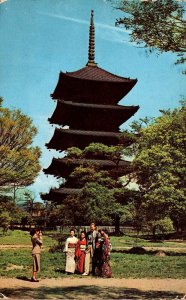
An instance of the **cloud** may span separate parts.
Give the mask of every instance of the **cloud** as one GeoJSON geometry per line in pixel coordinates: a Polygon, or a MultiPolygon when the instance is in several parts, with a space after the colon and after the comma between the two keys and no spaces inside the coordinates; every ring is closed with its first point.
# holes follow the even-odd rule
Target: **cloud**
{"type": "MultiPolygon", "coordinates": [[[[89,21],[81,20],[83,19],[74,18],[62,15],[54,14],[39,12],[38,12],[39,14],[48,16],[49,17],[58,18],[73,22],[81,24],[85,24],[89,25],[89,21]]],[[[119,32],[125,32],[129,33],[129,31],[123,28],[121,28],[113,26],[106,24],[95,22],[95,26],[98,27],[105,29],[107,29],[119,32]]]]}
{"type": "MultiPolygon", "coordinates": [[[[130,41],[128,39],[128,35],[130,32],[130,31],[123,28],[118,27],[107,24],[96,22],[95,21],[95,26],[98,30],[96,36],[98,36],[98,35],[103,39],[109,41],[120,43],[124,43],[130,45],[131,45],[130,41]],[[124,38],[124,34],[126,34],[125,37],[125,41],[124,38]]],[[[54,18],[57,18],[80,24],[84,24],[89,25],[89,21],[84,20],[76,18],[69,17],[67,16],[49,13],[38,12],[38,14],[39,14],[54,18]]]]}
{"type": "Polygon", "coordinates": [[[0,4],[1,4],[7,1],[8,0],[0,0],[0,4]]]}

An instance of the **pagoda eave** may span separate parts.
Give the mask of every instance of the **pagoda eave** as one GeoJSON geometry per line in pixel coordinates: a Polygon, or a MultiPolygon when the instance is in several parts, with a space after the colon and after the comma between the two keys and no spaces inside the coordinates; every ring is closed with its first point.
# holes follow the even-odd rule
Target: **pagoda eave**
{"type": "Polygon", "coordinates": [[[47,169],[43,169],[44,173],[47,175],[53,175],[57,177],[60,177],[65,178],[69,176],[76,167],[81,166],[85,167],[90,166],[98,166],[100,169],[105,170],[110,170],[114,175],[115,173],[122,174],[118,176],[122,176],[126,174],[132,172],[133,168],[130,161],[121,160],[117,163],[113,162],[115,161],[107,160],[86,159],[75,159],[63,158],[57,159],[53,158],[51,164],[47,169]]]}
{"type": "Polygon", "coordinates": [[[56,108],[51,118],[48,119],[51,124],[56,124],[64,126],[68,125],[71,129],[84,130],[82,129],[91,130],[96,130],[100,131],[104,126],[105,131],[117,131],[120,125],[128,120],[132,116],[136,113],[139,108],[139,106],[104,105],[93,104],[75,103],[70,101],[58,100],[56,108]],[[95,114],[97,119],[101,120],[101,122],[95,122],[95,114]],[[109,122],[109,120],[112,116],[112,122],[109,122]]]}
{"type": "Polygon", "coordinates": [[[41,195],[42,200],[46,200],[51,201],[62,203],[64,199],[68,196],[73,195],[78,195],[83,190],[81,189],[65,188],[62,188],[58,189],[52,189],[48,192],[50,193],[42,194],[41,195]]]}
{"type": "MultiPolygon", "coordinates": [[[[60,72],[59,79],[56,87],[51,97],[54,99],[64,99],[67,101],[80,102],[83,100],[84,103],[111,104],[116,104],[133,88],[137,81],[137,79],[128,79],[124,78],[124,80],[117,80],[113,81],[103,78],[98,80],[96,76],[92,78],[88,77],[81,78],[76,76],[71,76],[67,73],[60,72]]],[[[97,69],[95,67],[86,67],[90,68],[97,69]]]]}
{"type": "Polygon", "coordinates": [[[52,149],[63,151],[71,147],[77,147],[81,149],[85,148],[87,146],[91,143],[101,143],[109,146],[113,146],[117,145],[121,143],[125,146],[128,146],[133,142],[130,137],[125,137],[127,138],[123,139],[123,134],[121,133],[109,132],[87,131],[80,130],[60,129],[56,128],[54,134],[49,143],[45,144],[47,148],[52,149]]]}

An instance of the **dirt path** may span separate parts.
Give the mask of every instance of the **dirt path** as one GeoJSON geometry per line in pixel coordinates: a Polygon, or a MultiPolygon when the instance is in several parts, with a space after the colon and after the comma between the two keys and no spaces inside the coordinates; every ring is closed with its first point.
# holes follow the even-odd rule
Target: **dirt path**
{"type": "Polygon", "coordinates": [[[27,280],[17,279],[0,278],[0,293],[11,299],[83,299],[156,299],[186,299],[186,294],[186,279],[174,280],[176,279],[118,279],[114,278],[108,279],[88,277],[77,278],[67,277],[69,278],[57,279],[42,279],[37,283],[33,283],[27,280]]]}

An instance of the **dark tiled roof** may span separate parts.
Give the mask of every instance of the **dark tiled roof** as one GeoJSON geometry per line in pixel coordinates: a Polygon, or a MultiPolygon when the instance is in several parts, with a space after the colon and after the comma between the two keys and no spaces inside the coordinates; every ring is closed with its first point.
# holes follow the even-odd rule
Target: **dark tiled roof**
{"type": "Polygon", "coordinates": [[[58,189],[51,189],[49,193],[41,194],[41,198],[44,200],[49,200],[62,202],[66,196],[71,195],[76,195],[80,193],[81,191],[81,189],[64,188],[60,188],[58,189]]]}
{"type": "Polygon", "coordinates": [[[81,189],[66,188],[60,188],[58,189],[51,189],[50,191],[54,193],[65,194],[67,195],[72,194],[79,194],[81,191],[81,189]]]}
{"type": "Polygon", "coordinates": [[[73,159],[67,158],[63,157],[65,158],[53,158],[53,162],[54,162],[60,165],[60,164],[71,165],[86,165],[91,164],[95,165],[97,164],[104,167],[113,167],[117,166],[118,167],[123,166],[128,166],[132,163],[130,161],[124,160],[120,160],[119,162],[115,162],[110,160],[104,159],[85,159],[87,158],[79,159],[73,159]]]}
{"type": "Polygon", "coordinates": [[[136,81],[136,79],[132,79],[119,76],[118,76],[107,71],[97,66],[87,66],[79,70],[72,72],[66,72],[67,75],[71,77],[75,77],[75,78],[92,80],[103,81],[122,82],[129,82],[136,81]]]}
{"type": "Polygon", "coordinates": [[[110,110],[115,111],[121,110],[124,111],[134,111],[136,112],[139,108],[139,106],[130,106],[116,105],[93,104],[80,102],[67,101],[59,99],[59,103],[70,107],[78,107],[83,108],[81,107],[90,108],[94,108],[110,110]]]}
{"type": "Polygon", "coordinates": [[[75,168],[79,166],[83,166],[86,167],[91,165],[98,166],[99,166],[100,169],[114,171],[112,172],[119,171],[123,174],[119,176],[121,176],[126,175],[124,174],[130,173],[133,168],[130,161],[120,160],[118,163],[110,160],[96,159],[78,159],[60,158],[56,159],[54,157],[50,165],[47,169],[43,169],[43,170],[45,174],[50,174],[59,177],[67,178],[69,175],[74,169],[75,168]]]}
{"type": "Polygon", "coordinates": [[[56,128],[53,136],[50,141],[46,145],[46,147],[50,149],[54,149],[62,151],[65,150],[70,147],[77,147],[81,149],[82,149],[87,146],[91,143],[101,143],[107,145],[116,145],[121,144],[124,146],[129,146],[133,141],[131,137],[130,136],[126,136],[121,133],[111,132],[90,131],[78,130],[64,129],[60,129],[56,128]]]}

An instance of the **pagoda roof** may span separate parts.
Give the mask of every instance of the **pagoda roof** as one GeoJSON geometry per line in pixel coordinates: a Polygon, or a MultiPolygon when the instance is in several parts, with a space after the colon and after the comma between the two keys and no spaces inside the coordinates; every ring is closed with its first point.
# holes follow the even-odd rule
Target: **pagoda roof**
{"type": "Polygon", "coordinates": [[[50,193],[42,194],[41,195],[42,200],[50,200],[55,202],[59,202],[59,203],[63,201],[66,196],[71,195],[76,195],[80,193],[81,191],[81,189],[65,188],[61,188],[57,189],[52,189],[48,192],[50,193]]]}
{"type": "Polygon", "coordinates": [[[125,146],[129,146],[133,141],[130,137],[126,137],[124,138],[122,133],[109,132],[91,131],[86,130],[86,131],[81,130],[61,129],[56,128],[54,134],[49,143],[46,144],[46,147],[50,149],[54,149],[62,151],[66,150],[68,148],[73,147],[77,147],[81,149],[85,148],[87,146],[91,143],[102,143],[108,145],[117,145],[121,143],[125,146]]]}
{"type": "Polygon", "coordinates": [[[105,81],[112,82],[133,82],[137,80],[133,79],[132,79],[119,76],[111,73],[95,65],[96,66],[86,66],[76,71],[72,72],[66,72],[66,76],[72,77],[85,80],[105,81]]]}
{"type": "Polygon", "coordinates": [[[101,130],[104,128],[105,131],[117,131],[119,126],[127,120],[136,113],[140,106],[130,106],[112,105],[92,104],[73,102],[72,101],[58,100],[56,108],[51,118],[48,119],[50,123],[58,124],[63,126],[68,125],[72,129],[101,130]],[[99,122],[95,122],[95,115],[98,120],[100,120],[99,122]],[[112,117],[112,122],[107,121],[112,117]]]}
{"type": "Polygon", "coordinates": [[[86,66],[78,71],[66,73],[60,72],[58,82],[54,91],[50,96],[54,99],[60,99],[68,101],[89,103],[110,104],[116,104],[133,88],[137,81],[137,79],[123,78],[110,73],[96,66],[92,67],[90,66],[86,66]],[[110,79],[113,78],[113,80],[110,79]]]}
{"type": "Polygon", "coordinates": [[[65,178],[69,176],[74,169],[75,168],[81,165],[85,167],[91,165],[98,166],[101,168],[99,169],[108,170],[112,170],[114,175],[119,169],[119,173],[123,174],[119,176],[122,176],[131,172],[132,171],[131,162],[129,161],[121,160],[117,163],[113,162],[115,161],[107,160],[86,159],[78,159],[60,158],[56,159],[54,157],[50,165],[47,169],[43,169],[44,173],[50,175],[48,174],[53,175],[57,177],[61,177],[65,178]]]}
{"type": "Polygon", "coordinates": [[[51,95],[53,99],[61,99],[69,101],[79,102],[83,100],[84,103],[116,104],[120,100],[131,90],[136,83],[138,79],[132,79],[116,75],[101,68],[95,62],[95,38],[94,17],[94,13],[92,9],[91,14],[89,33],[89,37],[88,60],[87,65],[78,70],[64,73],[60,71],[59,79],[56,87],[54,91],[51,95]]]}

